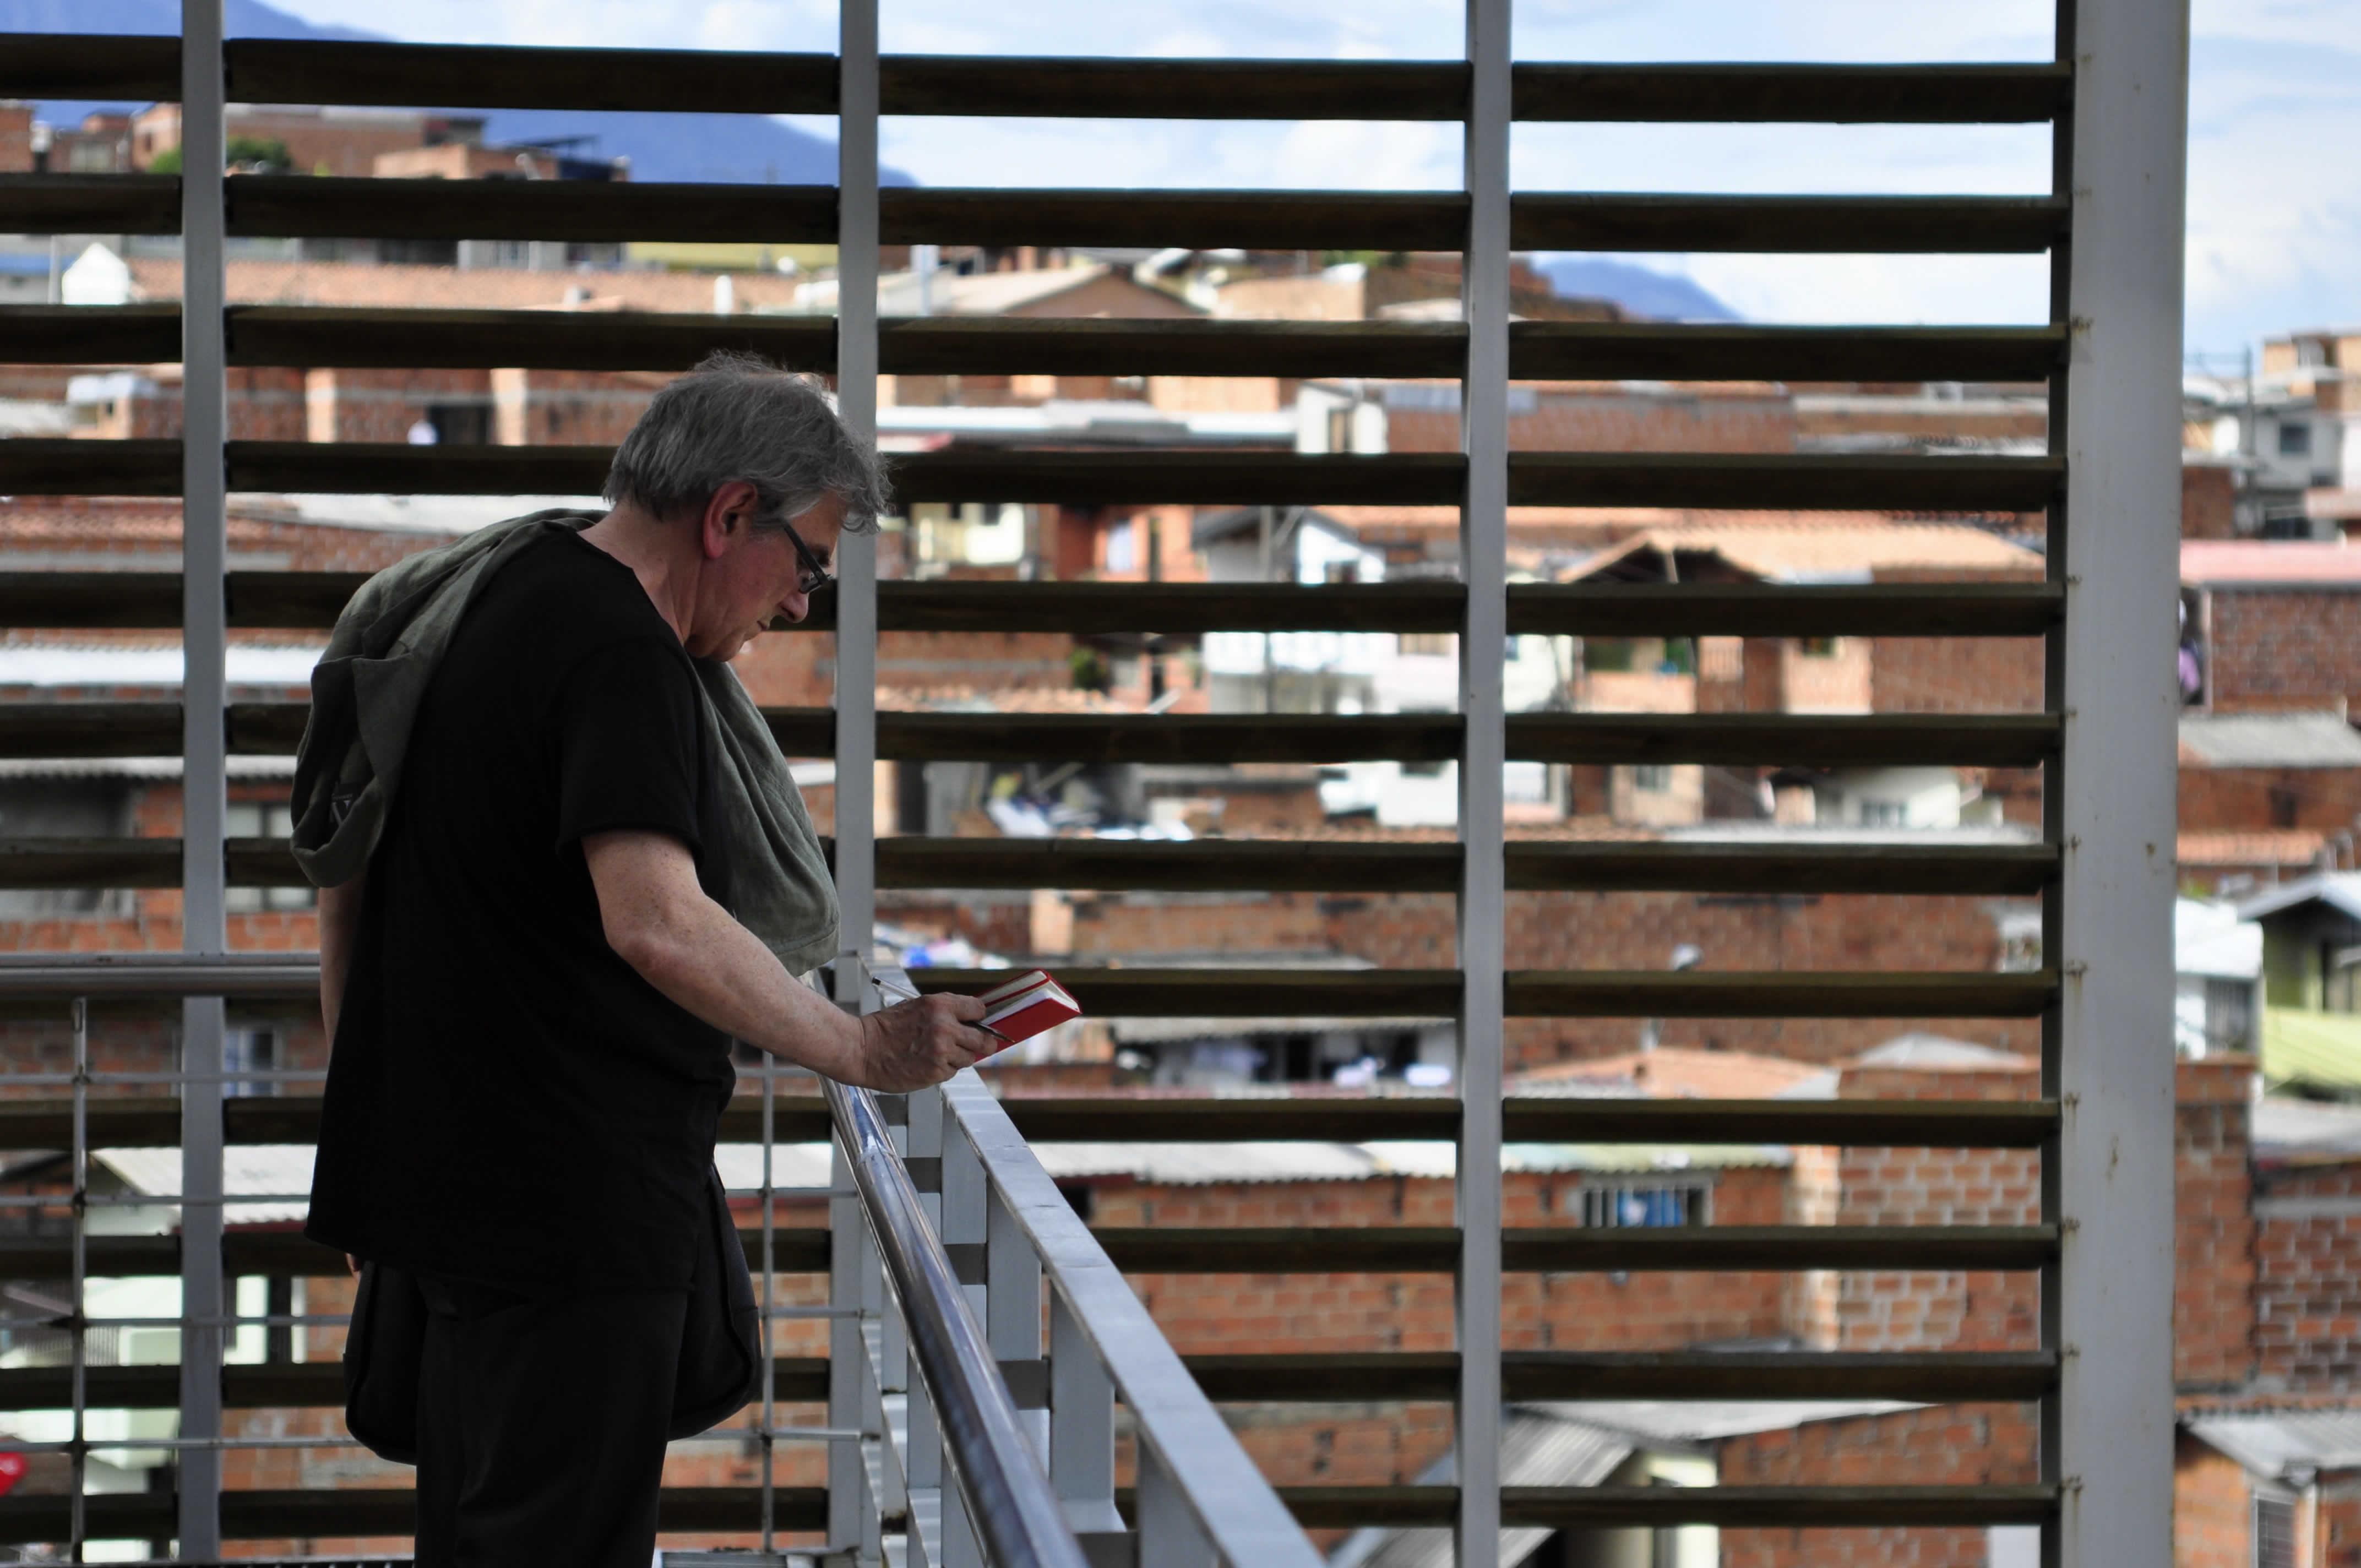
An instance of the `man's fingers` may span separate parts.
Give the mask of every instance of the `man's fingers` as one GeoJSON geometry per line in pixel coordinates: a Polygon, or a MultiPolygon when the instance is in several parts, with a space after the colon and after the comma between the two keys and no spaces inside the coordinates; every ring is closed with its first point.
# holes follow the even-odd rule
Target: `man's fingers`
{"type": "Polygon", "coordinates": [[[961,1022],[972,1023],[983,1018],[988,1010],[983,1003],[975,997],[953,993],[942,993],[942,1000],[946,1002],[953,1018],[961,1022]]]}

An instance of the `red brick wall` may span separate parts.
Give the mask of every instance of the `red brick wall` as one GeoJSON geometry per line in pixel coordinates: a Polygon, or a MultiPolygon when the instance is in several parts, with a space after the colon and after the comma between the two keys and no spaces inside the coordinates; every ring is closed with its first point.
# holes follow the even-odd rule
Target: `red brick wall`
{"type": "Polygon", "coordinates": [[[2235,483],[2232,470],[2224,465],[2184,464],[2181,472],[2181,537],[2188,539],[2230,539],[2235,537],[2235,483]]]}
{"type": "MultiPolygon", "coordinates": [[[[2004,1404],[1939,1407],[1845,1420],[1809,1422],[1795,1428],[1729,1439],[1719,1446],[1722,1485],[2014,1485],[2037,1481],[2037,1431],[2030,1407],[2004,1404]]],[[[1724,1568],[1984,1568],[1987,1533],[1982,1529],[1732,1530],[1720,1532],[1724,1568]]]]}
{"type": "Polygon", "coordinates": [[[2212,768],[2183,766],[2179,771],[2179,825],[2181,831],[2243,830],[2290,828],[2351,830],[2361,815],[2361,768],[2212,768]]]}
{"type": "Polygon", "coordinates": [[[2361,593],[2212,589],[2208,676],[2213,710],[2222,713],[2349,708],[2361,697],[2361,593]]]}
{"type": "MultiPolygon", "coordinates": [[[[2044,685],[2044,653],[2041,640],[2035,638],[1996,639],[1971,638],[1932,639],[1881,638],[1873,640],[1871,660],[1872,707],[1878,711],[1954,712],[2031,712],[2042,708],[2044,685]]],[[[2033,581],[2037,574],[1939,572],[1887,568],[1874,574],[1880,583],[1952,581],[2033,581]]]]}
{"type": "Polygon", "coordinates": [[[2248,1484],[2242,1465],[2185,1432],[2176,1434],[2174,1487],[2174,1568],[2252,1568],[2253,1561],[2248,1484]]]}
{"type": "Polygon", "coordinates": [[[2241,1386],[2255,1374],[2257,1232],[2251,1210],[2250,1058],[2230,1057],[2180,1064],[2177,1074],[2175,1378],[2182,1387],[2241,1386]]]}
{"type": "Polygon", "coordinates": [[[2250,1223],[2254,1250],[2254,1328],[2258,1371],[2271,1385],[2291,1389],[2349,1392],[2361,1373],[2361,1166],[2341,1165],[2310,1168],[2284,1167],[2264,1172],[2257,1184],[2256,1218],[2250,1223]]]}
{"type": "Polygon", "coordinates": [[[0,102],[0,173],[32,173],[31,124],[34,105],[24,102],[0,102]]]}
{"type": "Polygon", "coordinates": [[[2361,1568],[2361,1481],[2349,1471],[2323,1478],[2320,1501],[2320,1568],[2361,1568]]]}
{"type": "MultiPolygon", "coordinates": [[[[1532,411],[1510,414],[1509,444],[1517,450],[1545,450],[1772,453],[1794,450],[1795,416],[1785,392],[1772,389],[1653,396],[1605,384],[1559,385],[1538,389],[1532,411]]],[[[1387,411],[1389,449],[1395,452],[1455,452],[1460,449],[1457,411],[1393,408],[1387,411]]]]}

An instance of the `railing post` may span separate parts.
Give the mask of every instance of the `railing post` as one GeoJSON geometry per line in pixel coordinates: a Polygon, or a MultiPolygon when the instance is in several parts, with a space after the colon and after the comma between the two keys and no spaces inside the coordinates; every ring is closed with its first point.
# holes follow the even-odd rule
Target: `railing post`
{"type": "Polygon", "coordinates": [[[1499,1552],[1501,1354],[1502,1099],[1505,1018],[1504,698],[1501,652],[1506,640],[1508,392],[1509,167],[1510,63],[1510,0],[1466,0],[1466,43],[1471,87],[1464,151],[1470,224],[1462,264],[1467,356],[1462,390],[1462,442],[1467,467],[1459,543],[1467,608],[1459,656],[1465,743],[1459,775],[1459,828],[1465,860],[1457,922],[1457,959],[1464,975],[1457,1079],[1463,1116],[1454,1201],[1462,1243],[1456,1297],[1457,1345],[1461,1361],[1455,1437],[1459,1507],[1455,1545],[1459,1568],[1493,1568],[1499,1552]]]}
{"type": "Polygon", "coordinates": [[[1219,1568],[1218,1556],[1160,1456],[1145,1443],[1138,1445],[1137,1464],[1137,1503],[1139,1568],[1219,1568]]]}
{"type": "Polygon", "coordinates": [[[1119,1531],[1124,1528],[1114,1503],[1114,1387],[1093,1345],[1062,1299],[1053,1293],[1049,1315],[1049,1388],[1050,1420],[1049,1468],[1052,1486],[1076,1531],[1119,1531]]]}
{"type": "Polygon", "coordinates": [[[2059,1029],[2060,1286],[2057,1320],[2061,1363],[2055,1474],[2062,1490],[2056,1562],[2063,1568],[2170,1562],[2173,1521],[2174,1070],[2171,1034],[2175,685],[2188,22],[2186,0],[2063,0],[2072,6],[2070,339],[2067,377],[2065,529],[2050,544],[2066,583],[2061,804],[2063,948],[2059,1029]]]}
{"type": "MultiPolygon", "coordinates": [[[[222,0],[182,0],[181,119],[183,243],[183,623],[182,949],[190,957],[222,955],[226,948],[225,883],[226,639],[225,170],[226,159],[222,0]]],[[[225,1311],[222,1235],[225,1005],[220,997],[191,997],[183,1001],[181,1058],[182,1130],[181,1436],[209,1439],[222,1434],[220,1315],[225,1311]]],[[[197,1447],[180,1452],[177,1534],[182,1557],[209,1558],[220,1555],[221,1453],[197,1447]]]]}
{"type": "MultiPolygon", "coordinates": [[[[1038,1387],[1047,1387],[1042,1342],[1042,1269],[1028,1237],[999,1193],[987,1193],[985,1327],[992,1352],[1014,1382],[1028,1376],[1017,1368],[1030,1368],[1029,1379],[1038,1387]]],[[[1020,1414],[1046,1466],[1049,1452],[1049,1413],[1043,1395],[1036,1395],[1033,1409],[1020,1401],[1020,1414]]]]}

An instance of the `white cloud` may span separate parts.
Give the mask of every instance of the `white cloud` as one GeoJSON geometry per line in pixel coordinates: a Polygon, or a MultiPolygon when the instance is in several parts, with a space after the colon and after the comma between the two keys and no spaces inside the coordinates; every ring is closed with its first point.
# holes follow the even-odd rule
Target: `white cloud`
{"type": "MultiPolygon", "coordinates": [[[[2194,0],[2188,263],[2190,344],[2216,351],[2303,324],[2361,322],[2361,6],[2349,0],[2194,0]]],[[[1457,182],[1457,137],[1449,126],[903,120],[887,126],[884,156],[928,184],[1435,188],[1457,182]]],[[[2046,132],[2039,128],[1617,126],[1525,126],[1516,137],[1514,175],[1528,189],[2008,193],[2046,188],[2046,132]]],[[[1519,0],[1514,40],[1521,59],[1927,60],[2037,60],[2050,55],[2053,0],[1926,5],[1866,0],[1519,0]]],[[[1317,6],[1207,0],[1180,14],[1159,5],[1051,0],[983,10],[969,0],[883,0],[882,38],[887,50],[974,53],[1417,59],[1452,58],[1462,49],[1460,8],[1443,0],[1337,0],[1317,6]]],[[[829,50],[837,15],[829,0],[412,0],[393,13],[379,0],[277,0],[309,18],[443,41],[829,50]]],[[[1758,257],[1634,258],[1690,274],[1748,313],[1776,320],[2002,321],[2037,319],[2043,311],[2038,258],[1758,257]]]]}

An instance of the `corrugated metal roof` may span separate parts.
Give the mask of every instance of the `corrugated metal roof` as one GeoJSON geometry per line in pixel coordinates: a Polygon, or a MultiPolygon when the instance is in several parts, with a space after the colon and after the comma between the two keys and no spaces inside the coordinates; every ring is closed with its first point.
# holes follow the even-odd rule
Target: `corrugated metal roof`
{"type": "MultiPolygon", "coordinates": [[[[314,1149],[311,1145],[238,1145],[224,1150],[224,1195],[232,1199],[240,1194],[304,1194],[311,1190],[314,1149]]],[[[174,1147],[94,1150],[92,1158],[118,1176],[134,1192],[164,1195],[163,1206],[178,1208],[168,1201],[181,1192],[181,1151],[174,1147]]],[[[290,1223],[303,1220],[308,1211],[307,1201],[265,1203],[230,1202],[225,1206],[225,1223],[231,1225],[290,1223]]]]}
{"type": "Polygon", "coordinates": [[[2263,1011],[2262,1064],[2265,1081],[2274,1084],[2296,1082],[2334,1089],[2361,1089],[2361,1014],[2341,1014],[2268,1005],[2263,1011]]]}
{"type": "Polygon", "coordinates": [[[2214,715],[2185,714],[2179,719],[2179,743],[2181,762],[2213,768],[2298,768],[2361,766],[2361,736],[2340,716],[2332,712],[2214,715]]]}
{"type": "Polygon", "coordinates": [[[2326,1470],[2361,1468],[2361,1409],[2198,1415],[2187,1420],[2188,1429],[2212,1447],[2235,1459],[2257,1475],[2276,1478],[2298,1469],[2326,1470]]]}
{"type": "Polygon", "coordinates": [[[2323,1159],[2342,1156],[2361,1156],[2361,1108],[2301,1099],[2290,1096],[2267,1094],[2254,1104],[2250,1132],[2256,1157],[2265,1160],[2323,1159]]]}
{"type": "Polygon", "coordinates": [[[2361,919],[2361,872],[2323,872],[2280,885],[2238,905],[2237,916],[2244,920],[2262,919],[2317,900],[2356,919],[2361,919]]]}
{"type": "MultiPolygon", "coordinates": [[[[1629,1438],[1580,1421],[1516,1407],[1505,1413],[1501,1439],[1501,1481],[1505,1486],[1585,1486],[1600,1485],[1629,1459],[1637,1445],[1629,1438]]],[[[1450,1568],[1455,1560],[1452,1532],[1446,1530],[1369,1530],[1358,1531],[1330,1555],[1331,1568],[1450,1568]]],[[[1501,1568],[1517,1568],[1554,1533],[1547,1529],[1520,1528],[1501,1530],[1498,1561],[1501,1568]]],[[[1455,1466],[1448,1455],[1419,1476],[1422,1484],[1449,1483],[1455,1466]]]]}

